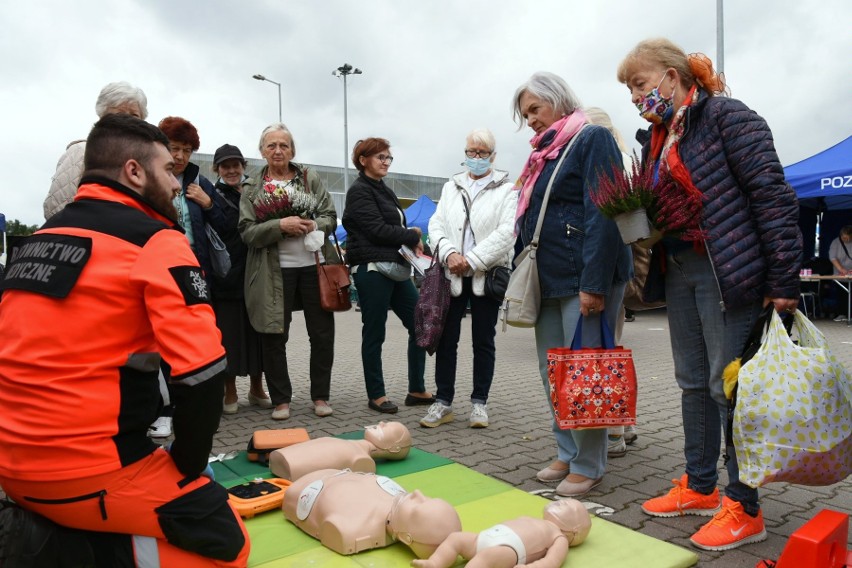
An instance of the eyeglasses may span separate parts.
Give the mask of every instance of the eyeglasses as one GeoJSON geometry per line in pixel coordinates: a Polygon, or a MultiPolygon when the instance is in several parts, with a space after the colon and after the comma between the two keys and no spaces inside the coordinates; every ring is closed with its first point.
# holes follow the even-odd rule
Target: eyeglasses
{"type": "Polygon", "coordinates": [[[379,161],[383,163],[392,164],[394,157],[390,155],[379,154],[376,157],[379,161]]]}
{"type": "Polygon", "coordinates": [[[469,149],[465,149],[465,155],[470,158],[486,158],[490,157],[493,152],[491,151],[477,150],[469,149]]]}

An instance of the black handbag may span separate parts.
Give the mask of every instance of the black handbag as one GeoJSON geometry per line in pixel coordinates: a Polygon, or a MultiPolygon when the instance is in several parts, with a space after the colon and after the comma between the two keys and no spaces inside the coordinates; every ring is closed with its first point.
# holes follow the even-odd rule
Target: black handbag
{"type": "MultiPolygon", "coordinates": [[[[489,298],[501,304],[505,297],[511,273],[511,269],[506,266],[494,266],[486,271],[484,283],[484,295],[489,298]]],[[[468,221],[468,225],[471,225],[469,207],[466,200],[462,196],[462,201],[465,209],[465,213],[468,221]]],[[[474,234],[474,242],[476,242],[476,238],[474,234]]]]}
{"type": "Polygon", "coordinates": [[[512,270],[505,266],[495,266],[488,270],[485,275],[484,286],[484,295],[500,303],[504,300],[512,270]]]}

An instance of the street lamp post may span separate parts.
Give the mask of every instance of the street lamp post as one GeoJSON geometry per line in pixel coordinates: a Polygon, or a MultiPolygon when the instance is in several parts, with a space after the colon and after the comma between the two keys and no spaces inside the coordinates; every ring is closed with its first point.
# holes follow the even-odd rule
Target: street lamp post
{"type": "Polygon", "coordinates": [[[338,77],[343,77],[344,93],[344,192],[348,190],[349,185],[348,180],[348,133],[347,88],[347,76],[352,75],[362,74],[361,70],[346,63],[333,71],[331,75],[338,77]]]}
{"type": "Polygon", "coordinates": [[[254,74],[253,78],[260,81],[264,81],[272,83],[276,85],[278,89],[278,102],[279,118],[279,122],[282,122],[282,109],[281,88],[281,84],[275,81],[269,79],[261,74],[254,74]]]}

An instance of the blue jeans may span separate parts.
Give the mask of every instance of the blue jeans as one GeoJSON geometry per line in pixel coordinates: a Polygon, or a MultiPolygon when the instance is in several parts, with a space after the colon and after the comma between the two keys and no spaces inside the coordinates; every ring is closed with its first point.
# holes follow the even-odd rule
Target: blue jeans
{"type": "Polygon", "coordinates": [[[452,297],[446,318],[443,332],[436,353],[435,379],[437,388],[436,399],[447,405],[451,405],[454,399],[458,346],[461,329],[461,322],[469,303],[471,307],[473,359],[473,388],[470,402],[486,404],[494,373],[495,363],[495,340],[499,303],[487,297],[474,295],[472,289],[472,277],[464,277],[462,281],[462,291],[459,297],[452,297]]]}
{"type": "Polygon", "coordinates": [[[417,345],[414,326],[414,310],[419,294],[410,279],[402,282],[396,282],[375,271],[367,271],[367,265],[360,265],[353,276],[359,294],[362,324],[362,337],[361,354],[366,388],[369,399],[376,400],[386,395],[382,366],[382,347],[385,339],[388,310],[392,309],[407,330],[409,335],[407,355],[408,367],[408,393],[419,393],[425,391],[424,380],[426,351],[417,345]]]}
{"type": "MultiPolygon", "coordinates": [[[[579,317],[580,302],[579,295],[542,300],[539,317],[535,327],[536,345],[539,363],[539,369],[547,402],[552,418],[552,428],[558,447],[557,460],[570,465],[571,472],[595,479],[602,477],[605,471],[607,458],[607,428],[572,430],[560,430],[554,418],[550,395],[550,387],[547,372],[547,352],[550,348],[571,346],[579,317]]],[[[625,284],[613,285],[605,301],[604,316],[612,331],[619,315],[625,284]]],[[[601,346],[600,315],[585,318],[583,325],[583,347],[601,346]]]]}
{"type": "MultiPolygon", "coordinates": [[[[750,331],[761,310],[760,302],[723,311],[719,286],[707,255],[689,249],[669,255],[665,282],[667,306],[676,382],[682,391],[682,415],[685,443],[686,470],[689,488],[709,495],[716,487],[718,478],[717,468],[723,429],[727,424],[727,402],[723,389],[722,373],[726,365],[740,355],[750,331]]],[[[736,454],[733,447],[727,447],[726,452],[729,457],[727,468],[729,480],[725,493],[728,498],[740,502],[749,513],[756,514],[759,508],[757,491],[740,482],[736,454]]]]}

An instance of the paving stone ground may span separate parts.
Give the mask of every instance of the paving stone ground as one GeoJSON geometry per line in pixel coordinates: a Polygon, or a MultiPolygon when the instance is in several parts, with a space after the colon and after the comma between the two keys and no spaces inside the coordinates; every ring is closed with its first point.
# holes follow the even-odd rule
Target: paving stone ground
{"type": "MultiPolygon", "coordinates": [[[[538,371],[532,330],[510,328],[504,333],[498,329],[496,372],[488,404],[490,427],[471,430],[468,425],[471,366],[470,319],[464,319],[456,385],[455,421],[434,429],[421,428],[418,423],[427,408],[402,406],[406,391],[406,333],[396,317],[390,312],[383,358],[388,396],[401,406],[398,415],[381,415],[368,408],[360,357],[360,313],[352,311],[336,315],[336,347],[331,400],[335,415],[325,418],[315,417],[309,397],[308,364],[309,345],[300,312],[294,318],[288,350],[288,361],[293,381],[292,418],[282,422],[272,420],[270,411],[247,406],[234,416],[224,416],[214,443],[214,453],[243,449],[255,428],[306,427],[313,438],[357,430],[384,418],[398,419],[409,427],[416,447],[451,459],[529,492],[551,493],[556,485],[537,482],[535,473],[554,459],[556,451],[550,430],[550,417],[538,371]]],[[[605,519],[660,539],[691,549],[688,538],[707,519],[702,517],[651,518],[639,509],[643,500],[667,491],[684,470],[680,393],[674,381],[668,327],[664,309],[638,313],[635,321],[625,324],[621,343],[633,350],[640,384],[638,438],[625,457],[610,459],[603,483],[583,498],[605,519]]],[[[777,483],[761,489],[761,500],[769,539],[725,553],[698,551],[701,568],[753,568],[761,558],[777,559],[790,535],[824,507],[852,515],[852,478],[829,487],[806,487],[777,483]]],[[[835,355],[852,370],[852,327],[822,319],[816,323],[827,338],[835,355]]],[[[434,389],[434,358],[427,359],[426,388],[434,389]]],[[[247,395],[248,379],[238,380],[241,398],[247,395]]],[[[727,477],[720,460],[720,484],[727,477]]]]}

